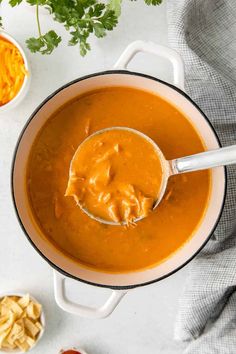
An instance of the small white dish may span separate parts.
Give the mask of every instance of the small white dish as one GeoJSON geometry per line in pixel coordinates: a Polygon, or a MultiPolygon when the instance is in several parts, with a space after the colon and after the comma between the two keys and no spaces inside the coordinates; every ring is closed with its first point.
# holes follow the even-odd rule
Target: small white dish
{"type": "MultiPolygon", "coordinates": [[[[40,322],[42,326],[42,328],[38,335],[38,336],[34,344],[28,351],[29,352],[37,345],[39,341],[42,337],[44,333],[45,329],[45,315],[42,307],[40,319],[40,322]]],[[[0,293],[0,300],[1,300],[6,296],[10,296],[8,297],[15,296],[22,297],[26,295],[29,292],[3,292],[5,293],[0,293]]],[[[21,354],[26,353],[17,348],[12,350],[10,349],[0,349],[0,353],[14,353],[21,354]]],[[[36,298],[31,295],[30,294],[30,299],[35,302],[38,303],[40,302],[36,299],[36,298]]],[[[83,353],[81,354],[85,354],[87,353],[83,353]]]]}
{"type": "Polygon", "coordinates": [[[17,106],[22,100],[25,96],[29,89],[31,78],[31,72],[29,62],[23,49],[19,43],[9,34],[6,32],[2,30],[0,30],[0,37],[3,37],[17,47],[20,52],[22,56],[24,61],[25,67],[29,75],[25,75],[24,81],[17,95],[10,101],[4,105],[0,106],[0,113],[6,112],[7,111],[17,106]]]}

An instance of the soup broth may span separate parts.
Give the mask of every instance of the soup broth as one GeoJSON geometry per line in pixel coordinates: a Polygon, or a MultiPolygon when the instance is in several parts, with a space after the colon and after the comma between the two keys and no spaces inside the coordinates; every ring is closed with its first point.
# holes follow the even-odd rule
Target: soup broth
{"type": "MultiPolygon", "coordinates": [[[[102,224],[88,217],[76,204],[72,198],[65,197],[71,160],[79,144],[89,135],[104,128],[116,126],[123,126],[137,129],[152,138],[158,145],[168,160],[204,151],[204,146],[199,135],[187,118],[175,107],[160,97],[151,93],[131,88],[121,87],[111,87],[90,92],[68,103],[53,114],[47,121],[40,131],[33,144],[28,163],[27,174],[27,191],[34,217],[41,230],[48,240],[70,257],[86,267],[109,272],[130,272],[154,266],[169,257],[187,242],[201,221],[205,211],[210,194],[211,176],[209,171],[203,171],[173,176],[169,180],[166,192],[160,204],[155,211],[142,220],[134,227],[114,226],[102,224]]],[[[145,169],[145,157],[142,168],[145,169]]],[[[141,177],[144,171],[140,170],[141,177]]]]}

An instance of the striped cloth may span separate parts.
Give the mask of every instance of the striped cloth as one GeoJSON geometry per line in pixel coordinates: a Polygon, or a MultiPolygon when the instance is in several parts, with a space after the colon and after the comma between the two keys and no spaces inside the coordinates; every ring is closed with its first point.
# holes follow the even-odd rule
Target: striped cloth
{"type": "MultiPolygon", "coordinates": [[[[167,0],[167,9],[169,36],[170,45],[180,53],[184,59],[186,72],[186,90],[192,99],[196,102],[209,118],[214,126],[223,145],[236,144],[236,0],[167,0]]],[[[236,231],[235,227],[236,215],[236,166],[232,166],[227,169],[228,175],[228,188],[225,208],[217,229],[205,248],[191,264],[189,268],[189,274],[180,304],[175,331],[175,339],[189,342],[185,354],[200,354],[236,354],[236,231]]]]}

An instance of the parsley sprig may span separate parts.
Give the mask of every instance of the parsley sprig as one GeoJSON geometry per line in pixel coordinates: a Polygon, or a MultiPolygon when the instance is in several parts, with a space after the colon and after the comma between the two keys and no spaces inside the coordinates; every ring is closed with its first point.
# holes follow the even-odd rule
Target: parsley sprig
{"type": "MultiPolygon", "coordinates": [[[[33,53],[38,52],[42,54],[51,54],[51,53],[58,45],[61,41],[61,37],[60,37],[52,30],[43,35],[42,35],[40,23],[39,18],[39,3],[37,0],[36,7],[36,18],[39,36],[40,37],[36,38],[32,37],[25,41],[28,47],[33,53]]],[[[30,0],[32,6],[32,0],[30,0]]]]}
{"type": "MultiPolygon", "coordinates": [[[[28,48],[34,53],[38,52],[42,54],[50,54],[58,46],[62,39],[53,29],[43,34],[41,28],[39,14],[39,7],[45,7],[49,12],[55,21],[61,23],[70,34],[69,45],[73,46],[78,44],[80,48],[80,53],[83,57],[91,49],[89,42],[90,35],[94,35],[98,38],[104,37],[107,33],[107,31],[111,31],[116,27],[121,11],[121,4],[122,0],[109,0],[105,3],[98,0],[25,0],[28,4],[35,7],[35,13],[38,31],[38,36],[29,38],[26,42],[28,48]]],[[[144,0],[147,5],[159,5],[163,0],[144,0]]],[[[9,0],[10,5],[13,7],[18,5],[24,0],[9,0]]],[[[1,17],[0,19],[0,27],[1,25],[1,17]]]]}

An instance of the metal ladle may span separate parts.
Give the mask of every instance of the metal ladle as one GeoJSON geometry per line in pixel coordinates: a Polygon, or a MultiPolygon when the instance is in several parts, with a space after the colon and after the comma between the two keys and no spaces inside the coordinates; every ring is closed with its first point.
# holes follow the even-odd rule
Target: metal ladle
{"type": "MultiPolygon", "coordinates": [[[[138,135],[142,137],[146,140],[152,145],[158,156],[162,164],[163,172],[163,176],[161,186],[158,197],[153,206],[153,211],[158,206],[162,199],[165,193],[168,180],[171,176],[184,173],[202,170],[211,168],[216,167],[228,165],[236,163],[236,145],[226,147],[208,151],[184,157],[171,160],[166,160],[164,155],[161,150],[155,142],[149,137],[143,133],[137,130],[131,128],[125,127],[113,127],[104,129],[98,131],[86,138],[78,147],[71,161],[70,166],[70,173],[72,173],[72,169],[73,161],[78,153],[82,145],[90,139],[90,138],[103,133],[107,131],[118,130],[122,130],[129,131],[138,135]]],[[[124,225],[127,223],[124,221],[120,222],[110,221],[99,217],[94,215],[87,209],[84,206],[80,205],[81,209],[90,217],[98,222],[110,225],[124,225]]],[[[134,223],[140,221],[143,217],[138,218],[134,219],[134,223]]]]}

